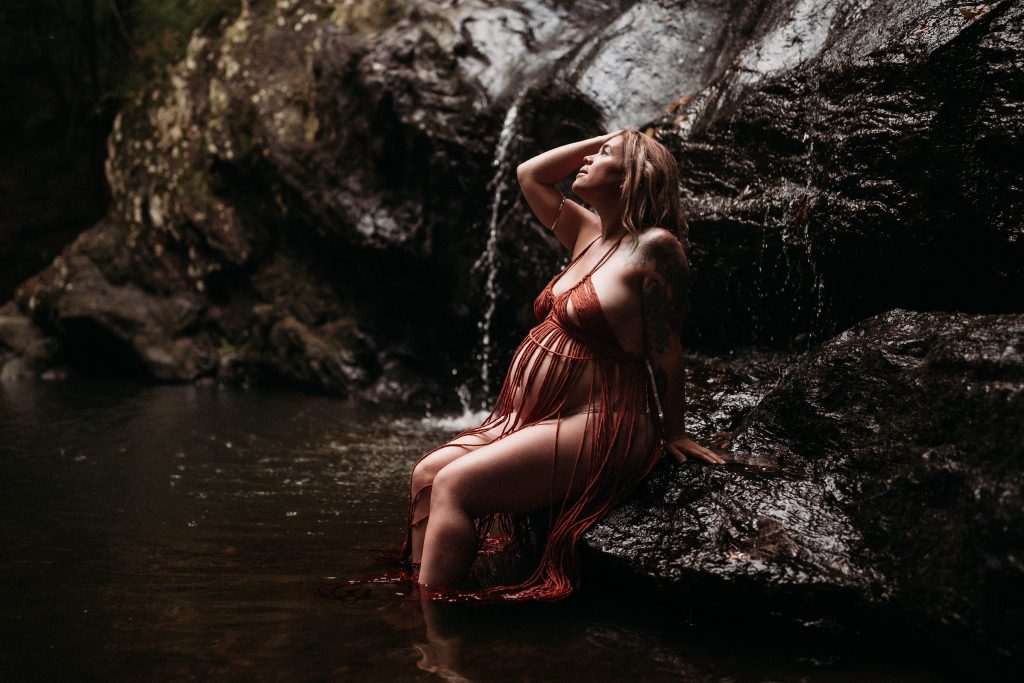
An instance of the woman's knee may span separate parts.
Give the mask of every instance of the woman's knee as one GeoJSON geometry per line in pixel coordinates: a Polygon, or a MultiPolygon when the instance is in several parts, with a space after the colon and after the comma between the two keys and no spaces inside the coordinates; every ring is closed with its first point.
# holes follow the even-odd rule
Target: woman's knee
{"type": "Polygon", "coordinates": [[[422,460],[415,465],[412,474],[412,480],[411,482],[413,494],[427,486],[432,485],[439,468],[428,458],[422,460]]]}
{"type": "Polygon", "coordinates": [[[449,507],[458,505],[460,491],[463,478],[460,474],[459,469],[454,463],[440,469],[433,478],[431,505],[432,510],[442,507],[449,507]]]}
{"type": "Polygon", "coordinates": [[[457,445],[450,445],[433,452],[424,457],[414,466],[412,474],[412,491],[413,495],[424,487],[432,485],[438,472],[450,463],[459,458],[470,450],[463,446],[457,445]]]}

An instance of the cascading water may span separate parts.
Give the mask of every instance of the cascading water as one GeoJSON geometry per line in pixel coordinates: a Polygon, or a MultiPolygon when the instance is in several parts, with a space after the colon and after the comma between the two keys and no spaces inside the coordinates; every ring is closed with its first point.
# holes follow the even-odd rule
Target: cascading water
{"type": "MultiPolygon", "coordinates": [[[[482,318],[477,325],[480,332],[480,351],[475,355],[480,362],[480,395],[476,406],[482,409],[491,395],[490,365],[493,352],[492,343],[492,323],[497,304],[498,293],[497,276],[499,267],[498,248],[498,231],[503,202],[511,185],[512,163],[509,158],[509,147],[517,128],[520,108],[526,90],[522,89],[516,96],[506,112],[492,164],[494,173],[488,185],[492,195],[488,225],[488,238],[484,250],[472,267],[473,272],[484,271],[486,275],[485,284],[486,304],[482,318]]],[[[458,391],[466,415],[471,415],[474,411],[471,401],[471,392],[468,378],[458,391]]]]}

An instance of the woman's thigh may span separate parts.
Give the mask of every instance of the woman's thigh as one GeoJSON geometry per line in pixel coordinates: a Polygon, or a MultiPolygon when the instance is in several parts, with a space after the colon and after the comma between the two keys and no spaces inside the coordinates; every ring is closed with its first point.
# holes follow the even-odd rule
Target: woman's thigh
{"type": "Polygon", "coordinates": [[[446,465],[437,474],[434,481],[434,495],[453,496],[465,511],[475,516],[496,512],[530,512],[560,503],[581,493],[587,482],[592,438],[586,413],[524,427],[496,442],[477,448],[473,452],[446,465]],[[555,448],[557,431],[557,453],[555,448]]]}
{"type": "Polygon", "coordinates": [[[414,467],[414,478],[421,485],[431,482],[438,471],[452,462],[481,447],[491,443],[499,437],[507,422],[501,421],[481,433],[462,436],[422,456],[416,463],[414,467]]]}

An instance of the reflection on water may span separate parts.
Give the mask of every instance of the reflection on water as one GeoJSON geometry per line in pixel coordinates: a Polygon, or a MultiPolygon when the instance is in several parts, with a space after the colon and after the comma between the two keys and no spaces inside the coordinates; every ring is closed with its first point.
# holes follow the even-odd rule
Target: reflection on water
{"type": "Polygon", "coordinates": [[[402,584],[362,586],[340,601],[314,597],[317,584],[378,573],[377,553],[397,550],[402,539],[409,470],[417,456],[484,417],[439,418],[351,405],[328,397],[193,386],[155,386],[96,380],[73,380],[56,384],[0,384],[2,588],[2,673],[25,679],[171,680],[225,678],[266,680],[620,680],[642,674],[643,680],[941,680],[909,666],[828,661],[751,646],[749,637],[738,651],[736,634],[698,634],[673,627],[673,620],[632,613],[626,605],[581,600],[564,604],[497,607],[450,606],[425,612],[413,590],[402,584]]]}

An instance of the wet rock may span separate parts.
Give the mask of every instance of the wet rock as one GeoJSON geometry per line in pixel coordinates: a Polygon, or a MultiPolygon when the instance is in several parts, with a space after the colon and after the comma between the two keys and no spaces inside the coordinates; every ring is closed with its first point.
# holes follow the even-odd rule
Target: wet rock
{"type": "MultiPolygon", "coordinates": [[[[514,131],[523,137],[512,153],[521,158],[585,134],[626,125],[646,129],[674,150],[681,167],[694,286],[686,338],[706,350],[747,343],[805,349],[861,319],[896,306],[922,310],[1019,311],[1014,293],[1024,286],[1021,177],[1010,158],[1021,153],[1021,94],[1024,83],[1024,40],[1020,2],[990,3],[984,11],[965,13],[950,0],[915,3],[842,3],[826,0],[761,3],[628,3],[605,14],[595,37],[564,53],[548,52],[552,76],[522,91],[514,131]]],[[[524,230],[535,221],[527,207],[517,207],[524,230]]],[[[530,272],[518,280],[545,280],[530,272]]]]}
{"type": "Polygon", "coordinates": [[[770,4],[760,16],[744,47],[718,78],[661,121],[658,127],[678,155],[690,217],[694,290],[691,324],[693,336],[712,346],[740,339],[785,346],[805,332],[814,343],[862,319],[893,307],[985,313],[1021,311],[1017,292],[1024,287],[1021,172],[1010,160],[1023,151],[1024,5],[1014,1],[987,3],[985,12],[964,14],[957,3],[937,0],[914,3],[846,3],[810,1],[770,4]]]}
{"type": "MultiPolygon", "coordinates": [[[[58,258],[53,266],[36,277],[26,290],[31,292],[26,306],[45,328],[77,343],[69,352],[85,350],[98,357],[90,358],[78,357],[79,364],[105,366],[111,364],[138,365],[158,380],[190,380],[210,370],[215,361],[202,334],[191,334],[203,312],[203,300],[186,292],[165,296],[158,296],[143,290],[134,283],[113,284],[103,274],[92,258],[73,249],[58,258]]],[[[36,358],[45,358],[37,349],[36,358]]]]}
{"type": "Polygon", "coordinates": [[[365,385],[369,373],[373,371],[373,353],[365,339],[350,321],[341,321],[313,330],[292,317],[287,317],[274,324],[269,336],[269,342],[278,360],[276,366],[285,376],[297,383],[327,390],[354,385],[365,385]]]}
{"type": "Polygon", "coordinates": [[[1005,598],[1024,591],[1024,570],[1017,560],[1024,545],[1024,474],[1024,316],[918,313],[897,309],[861,322],[802,358],[744,417],[731,436],[732,462],[720,468],[692,462],[661,466],[636,498],[615,510],[586,536],[596,565],[700,602],[713,604],[749,592],[768,610],[791,619],[823,619],[862,610],[886,608],[920,629],[941,629],[998,657],[1020,656],[1018,633],[1024,620],[1019,604],[1005,598]]]}
{"type": "Polygon", "coordinates": [[[682,4],[665,0],[646,0],[619,4],[603,21],[585,20],[581,44],[562,61],[554,80],[568,82],[587,100],[596,106],[608,130],[626,127],[636,128],[661,118],[669,110],[674,111],[709,86],[752,38],[760,15],[754,8],[744,7],[744,3],[710,2],[682,4]]]}
{"type": "Polygon", "coordinates": [[[19,352],[24,352],[31,343],[40,338],[39,332],[28,317],[20,313],[12,301],[0,308],[0,345],[12,351],[19,352]]]}
{"type": "Polygon", "coordinates": [[[225,350],[218,354],[218,365],[216,373],[217,378],[224,384],[243,385],[247,383],[249,376],[245,369],[245,362],[243,356],[234,350],[225,350]]]}
{"type": "MultiPolygon", "coordinates": [[[[863,318],[895,306],[977,312],[1018,310],[1012,292],[1021,289],[1020,177],[1012,160],[1020,155],[1021,4],[1004,0],[966,14],[951,0],[905,3],[804,0],[761,3],[637,1],[401,2],[370,3],[298,0],[236,15],[194,34],[186,54],[161,83],[148,86],[118,115],[107,143],[112,209],[41,274],[23,284],[15,300],[45,335],[59,337],[75,363],[98,355],[127,356],[141,374],[178,381],[203,376],[274,378],[353,396],[403,395],[383,374],[386,354],[408,346],[439,368],[487,366],[479,395],[490,393],[530,320],[527,308],[565,253],[533,216],[515,188],[515,164],[554,145],[624,126],[645,128],[677,152],[689,211],[693,296],[686,343],[710,349],[745,343],[804,348],[863,318]],[[359,372],[345,359],[360,355],[360,341],[322,342],[324,323],[350,318],[377,355],[359,372]]],[[[449,399],[455,396],[448,372],[439,378],[408,376],[409,388],[435,379],[449,399]]]]}
{"type": "MultiPolygon", "coordinates": [[[[411,178],[429,179],[429,135],[415,132],[393,95],[410,91],[401,74],[384,78],[367,55],[373,48],[367,32],[387,29],[408,14],[404,3],[357,3],[280,2],[269,15],[245,12],[221,26],[218,34],[196,32],[184,60],[171,70],[166,81],[142,92],[117,118],[110,136],[107,175],[113,197],[111,213],[68,248],[50,267],[18,289],[17,304],[44,333],[64,338],[76,365],[92,365],[99,358],[121,358],[129,370],[164,380],[185,381],[212,375],[240,381],[281,380],[343,394],[360,391],[379,379],[376,344],[404,343],[411,328],[428,351],[437,348],[433,322],[413,298],[395,299],[392,292],[408,289],[407,277],[436,281],[438,266],[410,263],[393,285],[375,282],[393,252],[430,249],[429,227],[423,224],[423,201],[451,197],[452,211],[435,201],[437,215],[452,218],[464,209],[454,197],[429,184],[409,188],[402,178],[387,177],[397,167],[407,168],[411,178]],[[360,323],[351,318],[352,309],[360,309],[360,323]]],[[[473,107],[437,106],[429,91],[448,98],[449,76],[431,65],[435,59],[450,64],[452,55],[432,54],[428,45],[407,78],[429,81],[417,91],[419,111],[447,111],[443,125],[429,127],[450,148],[445,160],[484,151],[473,107]]],[[[469,260],[476,248],[461,241],[450,243],[469,260]]]]}
{"type": "Polygon", "coordinates": [[[55,376],[62,372],[60,365],[63,360],[61,341],[56,337],[44,335],[37,326],[33,324],[30,318],[19,311],[12,301],[0,308],[0,381],[18,381],[39,377],[52,369],[51,375],[55,376]]]}
{"type": "Polygon", "coordinates": [[[10,357],[5,360],[0,356],[0,383],[5,382],[14,382],[27,380],[35,378],[36,374],[26,360],[20,357],[10,357]]]}
{"type": "Polygon", "coordinates": [[[422,405],[428,410],[432,408],[450,409],[454,407],[453,402],[444,398],[450,394],[436,378],[444,377],[443,369],[431,366],[430,361],[405,348],[388,349],[380,355],[381,372],[378,380],[363,395],[368,400],[381,403],[398,403],[422,405]]]}
{"type": "Polygon", "coordinates": [[[31,345],[42,338],[38,328],[32,324],[32,319],[18,310],[13,302],[9,302],[0,307],[0,346],[19,353],[25,353],[31,345]]]}
{"type": "MultiPolygon", "coordinates": [[[[689,216],[694,288],[686,334],[689,344],[710,350],[745,343],[805,349],[863,318],[896,306],[926,310],[1020,311],[1014,293],[1023,287],[1020,174],[1009,158],[1021,152],[1020,93],[1024,87],[1024,44],[1020,2],[991,3],[985,11],[965,14],[950,0],[915,3],[807,1],[759,4],[634,2],[598,8],[596,15],[558,18],[564,30],[557,40],[536,40],[531,50],[550,61],[550,74],[517,90],[505,123],[512,135],[511,157],[520,159],[569,140],[624,125],[647,129],[677,153],[689,216]]],[[[499,331],[514,324],[501,307],[515,308],[523,281],[540,288],[552,269],[544,246],[496,279],[503,290],[494,319],[499,331]]],[[[519,236],[537,223],[527,207],[507,201],[516,228],[499,239],[499,253],[517,253],[519,236]]],[[[544,28],[550,14],[537,10],[532,21],[544,28]]],[[[518,11],[505,4],[506,21],[514,22],[518,11]]]]}

